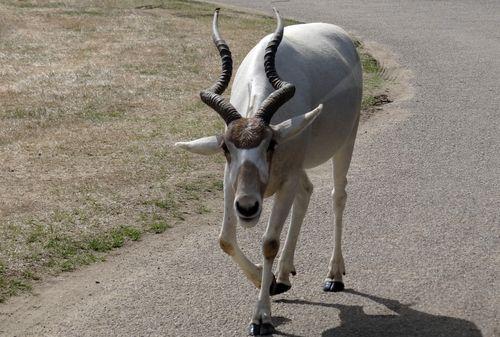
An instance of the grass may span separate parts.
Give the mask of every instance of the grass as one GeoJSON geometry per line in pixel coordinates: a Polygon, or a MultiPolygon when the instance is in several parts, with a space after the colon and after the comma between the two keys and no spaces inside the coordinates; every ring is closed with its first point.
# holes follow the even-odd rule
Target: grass
{"type": "MultiPolygon", "coordinates": [[[[177,0],[101,0],[72,0],[68,1],[34,0],[8,0],[1,3],[0,38],[0,155],[2,159],[0,184],[0,302],[15,294],[30,290],[32,283],[46,275],[69,271],[104,259],[107,252],[138,240],[146,233],[160,233],[195,216],[219,217],[221,212],[223,157],[201,158],[172,148],[175,141],[213,134],[224,129],[221,120],[199,101],[198,92],[212,83],[220,68],[220,60],[211,42],[210,29],[214,5],[177,0]]],[[[237,65],[260,37],[274,31],[275,23],[273,18],[224,9],[221,30],[231,46],[237,65]]],[[[365,105],[370,104],[370,95],[380,84],[376,61],[361,53],[367,78],[365,105]]]]}
{"type": "Polygon", "coordinates": [[[379,64],[377,60],[375,59],[369,54],[363,51],[360,52],[360,57],[363,69],[364,93],[363,91],[362,109],[367,109],[377,104],[378,95],[380,95],[380,92],[384,85],[384,79],[382,75],[382,69],[379,64]]]}
{"type": "Polygon", "coordinates": [[[161,234],[162,233],[170,227],[166,222],[162,221],[157,221],[159,222],[154,222],[150,225],[150,229],[153,233],[157,234],[161,234]]]}

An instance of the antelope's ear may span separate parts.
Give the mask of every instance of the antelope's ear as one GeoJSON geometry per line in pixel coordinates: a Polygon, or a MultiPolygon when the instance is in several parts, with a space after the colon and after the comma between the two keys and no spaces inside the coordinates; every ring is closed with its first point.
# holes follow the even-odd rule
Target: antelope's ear
{"type": "Polygon", "coordinates": [[[179,142],[175,143],[175,147],[183,149],[193,153],[204,155],[211,155],[216,153],[221,152],[222,136],[218,135],[214,136],[205,137],[194,140],[187,142],[179,142]]]}
{"type": "Polygon", "coordinates": [[[307,126],[309,126],[320,113],[322,110],[323,106],[321,103],[317,108],[303,115],[298,116],[287,120],[277,125],[272,125],[271,127],[274,133],[274,138],[277,143],[282,143],[296,136],[302,132],[307,126]]]}

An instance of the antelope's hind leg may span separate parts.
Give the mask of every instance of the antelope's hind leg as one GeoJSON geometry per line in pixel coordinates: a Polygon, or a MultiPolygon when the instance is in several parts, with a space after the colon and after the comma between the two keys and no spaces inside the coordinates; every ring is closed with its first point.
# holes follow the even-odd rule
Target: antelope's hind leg
{"type": "Polygon", "coordinates": [[[334,184],[334,188],[332,192],[334,213],[335,239],[333,254],[330,261],[328,274],[324,282],[323,290],[327,292],[338,292],[344,290],[343,275],[345,275],[345,268],[341,245],[342,241],[342,226],[343,214],[347,198],[346,188],[347,182],[347,175],[351,160],[357,131],[357,124],[350,137],[346,143],[334,156],[332,160],[333,166],[334,184]]]}
{"type": "Polygon", "coordinates": [[[292,215],[290,224],[283,250],[280,257],[277,269],[277,282],[273,289],[271,287],[271,295],[279,294],[288,291],[291,287],[291,283],[289,279],[290,274],[295,275],[296,271],[294,265],[294,255],[300,231],[309,203],[310,198],[313,191],[313,186],[305,172],[304,171],[300,177],[300,181],[292,208],[292,215]]]}

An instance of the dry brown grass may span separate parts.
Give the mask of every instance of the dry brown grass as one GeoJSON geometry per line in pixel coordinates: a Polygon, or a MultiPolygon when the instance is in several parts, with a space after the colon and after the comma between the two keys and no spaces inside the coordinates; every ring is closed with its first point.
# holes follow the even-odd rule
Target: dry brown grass
{"type": "MultiPolygon", "coordinates": [[[[173,149],[172,144],[176,140],[211,134],[222,129],[223,125],[198,99],[198,91],[212,83],[218,74],[220,60],[210,40],[210,23],[214,5],[180,1],[84,1],[11,1],[0,3],[0,238],[0,300],[28,287],[32,280],[45,273],[57,273],[99,260],[104,252],[124,244],[128,239],[137,240],[143,231],[160,232],[195,213],[211,212],[204,199],[215,194],[220,198],[223,159],[218,157],[200,159],[173,149]]],[[[224,9],[221,28],[230,43],[237,64],[261,36],[273,31],[275,22],[271,19],[224,9]]]]}

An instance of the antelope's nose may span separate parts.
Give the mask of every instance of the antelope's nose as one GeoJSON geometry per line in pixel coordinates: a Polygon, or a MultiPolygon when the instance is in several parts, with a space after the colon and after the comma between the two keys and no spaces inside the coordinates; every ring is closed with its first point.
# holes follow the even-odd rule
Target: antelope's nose
{"type": "Polygon", "coordinates": [[[251,219],[256,217],[260,212],[260,204],[259,200],[254,197],[248,196],[242,196],[235,201],[235,207],[238,214],[241,218],[246,219],[251,219]]]}

